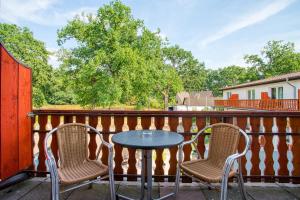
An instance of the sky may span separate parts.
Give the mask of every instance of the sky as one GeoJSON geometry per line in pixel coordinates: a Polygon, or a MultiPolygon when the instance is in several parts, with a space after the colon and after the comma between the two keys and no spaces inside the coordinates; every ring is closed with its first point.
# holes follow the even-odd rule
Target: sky
{"type": "MultiPolygon", "coordinates": [[[[262,48],[266,45],[267,41],[274,40],[282,40],[295,43],[296,50],[300,52],[300,0],[123,0],[123,2],[131,8],[133,16],[143,20],[146,26],[153,31],[160,29],[161,35],[167,37],[171,44],[177,44],[181,47],[192,52],[195,57],[200,61],[205,63],[206,67],[214,69],[230,65],[237,65],[246,66],[243,59],[244,55],[249,54],[259,54],[262,48]]],[[[28,27],[33,33],[35,38],[45,42],[47,49],[54,52],[59,48],[56,41],[57,37],[57,30],[66,25],[68,20],[72,19],[75,15],[83,12],[90,13],[96,13],[97,9],[110,1],[106,0],[0,0],[0,22],[11,23],[28,27]]],[[[57,67],[59,64],[54,56],[50,56],[49,63],[57,67]]]]}

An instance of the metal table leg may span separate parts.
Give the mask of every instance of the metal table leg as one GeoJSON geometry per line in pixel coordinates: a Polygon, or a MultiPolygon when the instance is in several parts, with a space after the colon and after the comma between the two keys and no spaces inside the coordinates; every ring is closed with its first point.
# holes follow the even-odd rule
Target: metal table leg
{"type": "Polygon", "coordinates": [[[147,200],[152,200],[152,150],[147,150],[147,200]]]}
{"type": "MultiPolygon", "coordinates": [[[[153,199],[152,196],[152,150],[142,150],[142,155],[141,181],[141,195],[140,200],[143,200],[144,198],[145,188],[147,188],[147,200],[161,200],[166,199],[170,197],[175,195],[175,193],[173,192],[166,195],[157,199],[153,199]],[[147,161],[147,186],[145,186],[145,161],[147,161]]],[[[127,197],[123,195],[117,194],[117,195],[120,199],[133,200],[135,200],[134,199],[127,197]]]]}
{"type": "Polygon", "coordinates": [[[145,150],[141,150],[142,152],[141,168],[141,195],[140,199],[142,200],[144,199],[145,185],[145,158],[146,160],[145,150]]]}

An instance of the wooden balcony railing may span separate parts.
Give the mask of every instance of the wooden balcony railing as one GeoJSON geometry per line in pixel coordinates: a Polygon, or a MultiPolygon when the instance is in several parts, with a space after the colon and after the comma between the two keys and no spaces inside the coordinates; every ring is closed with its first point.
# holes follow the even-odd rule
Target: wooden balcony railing
{"type": "MultiPolygon", "coordinates": [[[[56,110],[35,110],[35,119],[33,123],[33,149],[35,153],[35,160],[33,168],[37,175],[44,176],[47,172],[43,144],[46,133],[53,128],[63,123],[77,122],[89,124],[102,132],[105,140],[109,142],[112,135],[124,130],[147,129],[159,129],[176,131],[184,135],[185,140],[191,139],[195,133],[206,125],[221,122],[231,123],[237,125],[248,133],[252,139],[251,149],[242,160],[243,170],[245,181],[258,182],[275,182],[273,181],[285,182],[300,183],[300,112],[240,112],[238,111],[208,112],[150,111],[94,111],[82,110],[78,111],[56,110]]],[[[140,173],[140,164],[141,156],[140,151],[132,149],[123,148],[118,145],[114,145],[114,169],[116,180],[136,181],[140,173]]],[[[153,168],[155,181],[166,181],[173,182],[175,178],[177,159],[177,147],[168,149],[156,150],[153,159],[155,159],[153,168]]],[[[209,136],[209,132],[206,135],[199,138],[197,147],[203,158],[207,157],[208,147],[207,143],[209,136]]],[[[95,158],[96,151],[99,146],[99,140],[96,135],[92,134],[89,141],[89,155],[91,159],[95,158]]],[[[191,146],[184,149],[184,161],[194,159],[195,151],[191,146]]],[[[51,146],[56,159],[58,158],[57,149],[57,142],[55,137],[52,138],[51,146]]],[[[101,157],[102,163],[107,163],[108,152],[104,150],[101,157]]],[[[189,182],[192,180],[187,177],[183,177],[183,182],[189,182]]],[[[241,138],[240,149],[243,148],[244,142],[241,138]]]]}
{"type": "Polygon", "coordinates": [[[299,103],[300,103],[298,99],[263,99],[265,100],[259,99],[261,100],[215,100],[214,106],[219,107],[226,107],[237,108],[252,109],[261,110],[280,111],[298,111],[299,109],[299,103]]]}

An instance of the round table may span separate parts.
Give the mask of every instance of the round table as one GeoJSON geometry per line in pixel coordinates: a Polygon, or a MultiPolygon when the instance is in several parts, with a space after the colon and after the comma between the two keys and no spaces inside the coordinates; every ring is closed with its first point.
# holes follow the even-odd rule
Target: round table
{"type": "MultiPolygon", "coordinates": [[[[152,200],[152,150],[157,149],[167,148],[181,144],[184,140],[183,136],[175,132],[164,131],[160,130],[136,130],[132,131],[128,131],[122,132],[112,136],[112,141],[116,144],[118,144],[124,147],[132,148],[137,149],[142,149],[142,159],[141,182],[141,199],[145,198],[144,197],[145,183],[145,162],[147,159],[147,200],[152,200]]],[[[174,192],[164,196],[158,199],[163,199],[174,195],[174,192]]],[[[120,197],[126,199],[132,199],[122,195],[117,195],[120,197]]]]}

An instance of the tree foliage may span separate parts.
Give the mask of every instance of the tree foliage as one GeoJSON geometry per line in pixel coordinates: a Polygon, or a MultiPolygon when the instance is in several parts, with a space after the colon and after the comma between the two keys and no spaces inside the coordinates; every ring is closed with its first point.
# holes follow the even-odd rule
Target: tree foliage
{"type": "Polygon", "coordinates": [[[173,46],[167,47],[163,49],[164,58],[165,62],[170,64],[171,66],[175,68],[179,75],[183,83],[185,91],[203,90],[204,88],[205,83],[207,74],[204,63],[200,63],[197,59],[196,60],[190,51],[187,51],[181,48],[177,45],[173,46]]]}
{"type": "Polygon", "coordinates": [[[250,64],[255,70],[257,70],[261,77],[257,78],[266,78],[283,74],[299,71],[300,69],[300,53],[295,51],[295,47],[294,43],[289,42],[277,41],[269,41],[267,44],[262,50],[260,55],[246,55],[245,58],[246,63],[250,64]]]}
{"type": "Polygon", "coordinates": [[[49,90],[51,86],[52,69],[48,62],[49,51],[47,51],[44,43],[34,38],[33,33],[27,28],[22,28],[12,24],[0,23],[0,41],[3,42],[8,51],[12,53],[18,60],[32,68],[33,77],[32,81],[33,87],[33,105],[38,107],[44,104],[51,98],[51,94],[49,90]]]}
{"type": "Polygon", "coordinates": [[[171,70],[169,70],[167,65],[163,62],[162,49],[164,42],[159,35],[159,32],[152,32],[144,26],[142,21],[132,17],[130,8],[126,6],[119,1],[114,1],[100,8],[95,16],[84,14],[73,19],[64,27],[58,33],[58,44],[62,46],[70,39],[75,40],[77,44],[74,48],[64,51],[63,59],[64,65],[68,66],[68,71],[73,72],[76,83],[74,90],[78,97],[78,102],[83,105],[87,105],[91,107],[98,106],[110,106],[116,103],[134,104],[138,107],[147,105],[151,99],[162,98],[167,90],[176,93],[181,89],[178,75],[171,70]],[[164,87],[164,91],[157,90],[158,87],[164,87]]]}
{"type": "Polygon", "coordinates": [[[214,95],[219,97],[222,93],[221,88],[269,77],[293,72],[300,71],[300,53],[296,52],[294,43],[279,41],[269,41],[259,54],[247,55],[244,58],[249,67],[244,67],[233,65],[217,69],[206,69],[204,63],[198,61],[190,52],[176,45],[170,45],[167,40],[160,37],[159,30],[155,32],[148,29],[142,21],[133,17],[130,9],[119,0],[115,0],[101,7],[95,15],[89,14],[82,14],[75,17],[58,31],[58,43],[61,48],[57,55],[61,62],[60,68],[54,69],[47,62],[49,55],[44,43],[36,39],[28,28],[22,28],[15,25],[0,23],[0,40],[15,57],[32,68],[33,74],[33,102],[36,107],[46,104],[79,104],[90,107],[101,106],[109,107],[115,104],[120,104],[134,105],[138,108],[149,106],[155,104],[163,105],[167,109],[169,102],[175,103],[175,96],[179,91],[212,90],[214,95]],[[73,48],[66,48],[67,44],[70,40],[73,48]]]}
{"type": "Polygon", "coordinates": [[[221,89],[227,86],[230,86],[240,84],[249,81],[250,75],[249,76],[250,70],[251,69],[247,68],[233,65],[234,66],[230,66],[213,70],[209,70],[206,82],[206,86],[207,90],[211,90],[215,96],[219,96],[223,94],[222,93],[221,89]]]}

